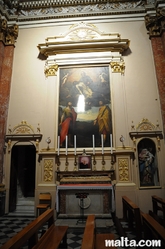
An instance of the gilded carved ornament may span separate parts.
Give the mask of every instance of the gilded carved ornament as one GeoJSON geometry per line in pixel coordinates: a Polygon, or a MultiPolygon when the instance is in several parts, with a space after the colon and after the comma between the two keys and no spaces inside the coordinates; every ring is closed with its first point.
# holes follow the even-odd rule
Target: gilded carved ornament
{"type": "Polygon", "coordinates": [[[34,132],[34,131],[31,125],[30,125],[24,120],[22,121],[21,122],[21,123],[15,126],[12,131],[12,134],[33,134],[34,132]]]}
{"type": "Polygon", "coordinates": [[[18,36],[18,25],[15,24],[10,26],[7,25],[7,21],[4,19],[0,19],[0,40],[6,45],[14,45],[18,36]]]}
{"type": "Polygon", "coordinates": [[[139,131],[148,131],[155,130],[155,125],[151,123],[148,119],[143,118],[141,122],[139,122],[139,124],[137,126],[136,130],[139,131]]]}
{"type": "Polygon", "coordinates": [[[46,63],[44,71],[46,77],[51,76],[56,76],[57,74],[58,69],[58,65],[57,64],[51,65],[49,65],[46,63]]]}
{"type": "Polygon", "coordinates": [[[47,182],[51,182],[53,179],[53,159],[45,159],[44,162],[44,181],[47,182]]]}
{"type": "Polygon", "coordinates": [[[128,182],[129,180],[129,162],[127,158],[120,158],[118,159],[119,171],[119,181],[124,182],[128,182]]]}
{"type": "Polygon", "coordinates": [[[119,62],[115,61],[110,62],[111,70],[112,68],[112,73],[119,73],[124,74],[125,70],[125,63],[123,60],[119,62]]]}

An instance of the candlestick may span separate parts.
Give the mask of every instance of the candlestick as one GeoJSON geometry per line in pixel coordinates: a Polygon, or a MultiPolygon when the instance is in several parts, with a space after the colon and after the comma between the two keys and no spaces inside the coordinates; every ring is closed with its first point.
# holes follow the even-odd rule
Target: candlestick
{"type": "Polygon", "coordinates": [[[93,136],[93,155],[95,155],[95,138],[93,134],[92,138],[93,136]]]}
{"type": "Polygon", "coordinates": [[[104,147],[103,134],[101,134],[101,138],[102,150],[102,154],[104,154],[104,147]]]}
{"type": "Polygon", "coordinates": [[[65,164],[66,168],[65,166],[65,171],[68,171],[68,164],[69,166],[67,155],[66,156],[66,160],[65,164]]]}
{"type": "Polygon", "coordinates": [[[76,135],[74,135],[74,155],[76,155],[76,135]]]}
{"type": "Polygon", "coordinates": [[[104,155],[102,153],[102,170],[105,170],[105,164],[104,155]]]}
{"type": "Polygon", "coordinates": [[[110,134],[110,142],[111,154],[113,153],[112,148],[112,134],[110,134]]]}
{"type": "Polygon", "coordinates": [[[67,148],[68,150],[67,146],[68,140],[68,136],[66,136],[66,156],[67,154],[67,148]]]}
{"type": "Polygon", "coordinates": [[[58,150],[57,154],[59,157],[60,151],[60,136],[58,136],[58,150]]]}

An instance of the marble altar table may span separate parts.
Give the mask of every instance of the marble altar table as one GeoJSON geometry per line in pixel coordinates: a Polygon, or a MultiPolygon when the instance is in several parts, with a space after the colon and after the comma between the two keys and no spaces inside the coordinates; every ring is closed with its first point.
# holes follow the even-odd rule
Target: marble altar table
{"type": "Polygon", "coordinates": [[[80,203],[79,199],[77,199],[75,195],[77,192],[81,193],[85,192],[89,193],[88,197],[84,200],[84,215],[94,214],[99,217],[111,217],[111,212],[115,211],[114,189],[112,184],[63,184],[57,186],[56,195],[56,209],[57,213],[59,216],[68,217],[75,217],[79,216],[80,212],[80,207],[81,203],[80,203]]]}

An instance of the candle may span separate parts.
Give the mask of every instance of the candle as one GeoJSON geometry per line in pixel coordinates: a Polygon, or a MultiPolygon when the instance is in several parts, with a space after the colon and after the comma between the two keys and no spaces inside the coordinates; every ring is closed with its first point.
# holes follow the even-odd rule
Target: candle
{"type": "Polygon", "coordinates": [[[103,134],[101,134],[101,138],[102,150],[102,154],[104,154],[104,147],[103,134]]]}
{"type": "Polygon", "coordinates": [[[111,154],[113,153],[112,148],[112,134],[110,134],[110,142],[111,154]]]}
{"type": "Polygon", "coordinates": [[[57,153],[59,157],[60,151],[60,136],[58,136],[58,152],[57,153]]]}
{"type": "Polygon", "coordinates": [[[76,155],[76,135],[74,135],[74,155],[76,155]]]}
{"type": "Polygon", "coordinates": [[[67,145],[68,141],[68,137],[67,135],[65,140],[66,142],[66,156],[67,154],[67,148],[68,150],[67,145]]]}
{"type": "Polygon", "coordinates": [[[95,139],[94,135],[92,135],[93,139],[93,155],[95,155],[95,139]]]}

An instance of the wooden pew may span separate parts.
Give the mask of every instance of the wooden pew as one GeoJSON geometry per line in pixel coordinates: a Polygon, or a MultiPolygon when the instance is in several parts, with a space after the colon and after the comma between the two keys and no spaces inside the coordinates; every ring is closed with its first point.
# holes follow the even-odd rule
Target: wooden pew
{"type": "Polygon", "coordinates": [[[164,222],[162,218],[161,218],[157,215],[151,210],[148,211],[150,212],[148,212],[150,216],[152,216],[160,225],[164,226],[164,222]]]}
{"type": "Polygon", "coordinates": [[[50,248],[57,249],[60,245],[64,247],[62,248],[67,248],[66,243],[67,245],[67,232],[68,226],[55,226],[54,221],[54,217],[53,215],[54,211],[53,209],[49,209],[42,214],[33,221],[17,234],[13,237],[0,248],[3,249],[14,249],[19,248],[25,244],[27,241],[28,243],[28,249],[37,248],[48,249],[46,248],[52,249],[50,248]],[[39,238],[38,231],[43,228],[44,225],[48,226],[46,231],[40,239],[39,238]]]}
{"type": "Polygon", "coordinates": [[[126,196],[122,196],[123,212],[123,219],[127,220],[130,228],[131,228],[133,231],[134,227],[133,223],[135,222],[135,226],[136,236],[137,240],[140,240],[142,237],[142,229],[141,212],[139,207],[134,203],[126,196]]]}
{"type": "Polygon", "coordinates": [[[88,215],[87,220],[85,226],[82,242],[81,249],[94,249],[95,233],[95,215],[88,215]]]}
{"type": "Polygon", "coordinates": [[[154,213],[156,215],[158,215],[158,211],[161,211],[163,215],[163,219],[162,217],[163,223],[164,228],[165,226],[165,200],[155,195],[152,196],[153,214],[154,213]]]}
{"type": "MultiPolygon", "coordinates": [[[[106,247],[105,246],[105,240],[114,240],[115,238],[113,234],[96,234],[95,227],[95,215],[88,215],[87,220],[85,226],[82,242],[81,249],[103,249],[108,248],[106,247]]],[[[115,247],[107,247],[109,248],[114,249],[115,247]]]]}
{"type": "Polygon", "coordinates": [[[154,239],[159,240],[161,240],[161,247],[159,248],[165,248],[165,228],[158,223],[155,219],[148,214],[144,214],[143,212],[142,217],[142,218],[144,233],[144,239],[147,240],[149,239],[150,240],[154,239]]]}
{"type": "Polygon", "coordinates": [[[123,227],[122,226],[122,225],[118,217],[116,215],[113,220],[114,222],[114,224],[118,233],[120,237],[127,237],[127,235],[123,227]]]}
{"type": "Polygon", "coordinates": [[[98,234],[100,233],[96,234],[95,243],[95,249],[105,249],[109,248],[114,249],[117,247],[111,246],[106,247],[105,242],[105,240],[113,240],[114,242],[115,238],[115,235],[110,233],[106,234],[98,234]]]}

